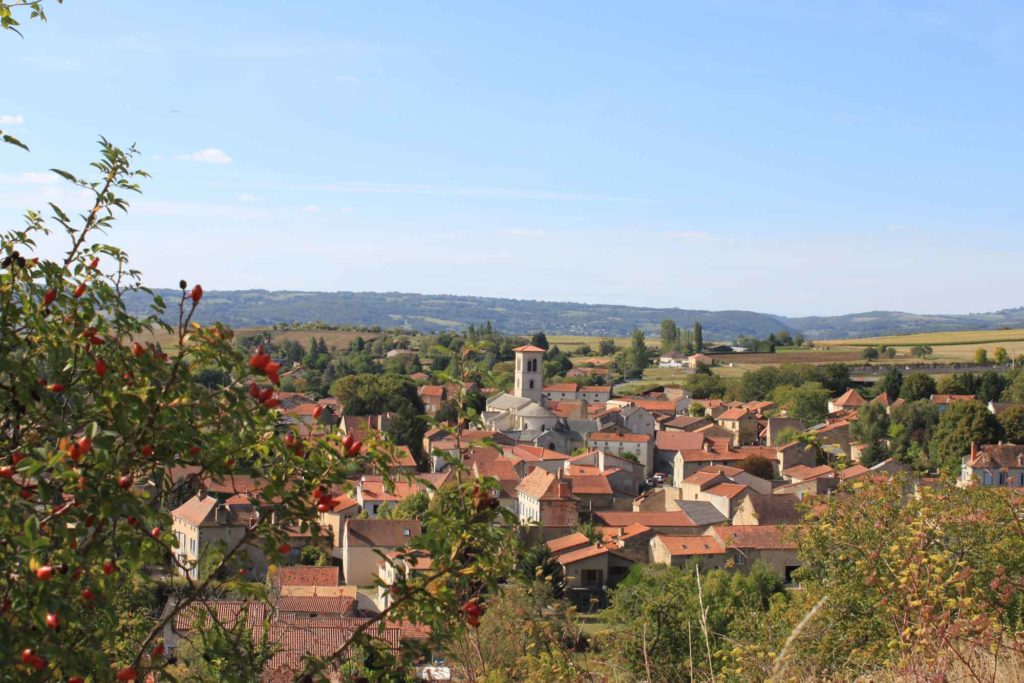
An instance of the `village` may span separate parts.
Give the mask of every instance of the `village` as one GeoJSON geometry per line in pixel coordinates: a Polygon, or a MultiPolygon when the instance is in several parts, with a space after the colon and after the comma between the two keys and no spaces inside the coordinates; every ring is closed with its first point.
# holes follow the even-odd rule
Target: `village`
{"type": "MultiPolygon", "coordinates": [[[[431,556],[401,552],[422,530],[417,514],[451,479],[466,476],[491,482],[493,499],[517,519],[524,542],[544,549],[547,563],[556,570],[561,595],[581,612],[592,613],[607,605],[608,595],[636,564],[659,564],[686,570],[746,572],[757,563],[770,568],[789,588],[799,590],[801,561],[793,529],[817,502],[867,483],[899,481],[908,494],[938,484],[940,472],[923,472],[904,461],[867,454],[868,445],[857,439],[856,423],[863,410],[889,415],[908,402],[883,392],[868,400],[855,386],[828,398],[824,420],[810,425],[771,400],[697,399],[684,387],[657,387],[638,394],[617,395],[610,384],[544,383],[546,349],[526,343],[513,349],[513,379],[510,391],[488,390],[473,382],[434,384],[422,370],[412,374],[427,422],[472,391],[486,394],[485,405],[475,421],[438,422],[423,433],[418,462],[410,448],[400,445],[386,475],[367,471],[351,481],[351,487],[320,500],[321,536],[297,533],[291,540],[284,567],[270,561],[253,546],[242,565],[249,578],[270,581],[272,626],[283,647],[271,666],[282,675],[312,651],[328,651],[348,636],[352,624],[389,608],[396,577],[430,570],[431,556]]],[[[185,495],[171,514],[177,545],[176,566],[198,580],[205,553],[233,542],[260,512],[248,502],[248,494],[262,485],[258,478],[241,475],[218,479],[181,467],[171,474],[185,495]]],[[[349,442],[370,442],[386,433],[396,414],[349,414],[337,398],[314,399],[297,391],[279,393],[279,424],[302,435],[335,434],[349,442]]],[[[1024,486],[1024,445],[974,442],[961,456],[958,477],[961,486],[1024,486]]],[[[979,402],[975,395],[932,393],[922,400],[939,414],[958,403],[976,404],[992,415],[1024,410],[1024,403],[979,402]]],[[[707,373],[716,356],[695,353],[657,356],[650,363],[674,363],[707,373]]],[[[166,627],[168,648],[189,637],[192,622],[181,615],[166,627]]],[[[389,634],[396,644],[424,638],[423,630],[409,624],[391,624],[389,634]]],[[[214,606],[227,617],[267,607],[229,601],[214,606]]],[[[603,368],[578,368],[565,374],[582,381],[608,373],[603,368]]]]}

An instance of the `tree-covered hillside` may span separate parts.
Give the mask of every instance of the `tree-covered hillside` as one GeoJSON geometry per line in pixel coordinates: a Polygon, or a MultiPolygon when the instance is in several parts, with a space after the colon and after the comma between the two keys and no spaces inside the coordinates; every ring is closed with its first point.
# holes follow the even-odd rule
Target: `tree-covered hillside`
{"type": "MultiPolygon", "coordinates": [[[[318,321],[333,325],[378,326],[386,328],[406,327],[424,332],[454,330],[491,321],[498,330],[512,334],[528,334],[542,329],[551,335],[628,336],[635,328],[657,337],[663,320],[672,319],[683,329],[701,321],[706,340],[733,340],[741,336],[763,337],[784,331],[814,339],[833,339],[911,333],[1024,327],[1024,307],[989,313],[923,315],[899,312],[879,311],[846,315],[791,318],[747,311],[714,311],[605,305],[446,295],[431,295],[391,292],[316,292],[243,290],[239,291],[212,291],[207,294],[209,304],[201,314],[202,322],[220,321],[236,327],[263,326],[282,323],[318,321]]],[[[147,313],[145,299],[139,296],[128,300],[135,313],[147,313]]],[[[174,290],[157,290],[157,294],[176,295],[174,290]]]]}

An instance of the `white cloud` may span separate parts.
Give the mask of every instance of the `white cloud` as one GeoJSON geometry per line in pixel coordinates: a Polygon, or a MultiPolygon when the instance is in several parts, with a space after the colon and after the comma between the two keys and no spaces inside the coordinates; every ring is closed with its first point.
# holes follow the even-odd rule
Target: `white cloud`
{"type": "Polygon", "coordinates": [[[307,205],[302,207],[301,211],[308,213],[318,213],[322,210],[318,206],[314,205],[307,205]]]}
{"type": "Polygon", "coordinates": [[[359,79],[354,76],[347,74],[337,76],[337,80],[341,82],[356,83],[360,83],[359,79]]]}
{"type": "Polygon", "coordinates": [[[71,58],[65,58],[39,54],[24,58],[24,62],[45,70],[62,71],[77,71],[81,70],[82,66],[78,60],[71,58]]]}
{"type": "Polygon", "coordinates": [[[23,115],[0,115],[0,125],[19,125],[24,123],[24,119],[23,115]]]}
{"type": "Polygon", "coordinates": [[[706,241],[711,239],[711,235],[707,232],[695,231],[668,231],[663,234],[667,237],[687,241],[706,241]]]}
{"type": "Polygon", "coordinates": [[[203,163],[224,164],[232,163],[232,158],[227,154],[221,150],[216,148],[207,148],[193,153],[177,155],[175,158],[179,160],[191,161],[203,163]]]}
{"type": "Polygon", "coordinates": [[[545,234],[543,230],[537,229],[510,228],[508,229],[499,230],[499,234],[506,236],[542,236],[545,234]]]}
{"type": "Polygon", "coordinates": [[[261,201],[260,197],[256,196],[257,195],[243,193],[237,196],[238,201],[247,202],[256,202],[261,201]]]}
{"type": "Polygon", "coordinates": [[[24,172],[17,174],[0,174],[0,182],[14,184],[41,185],[56,184],[60,179],[56,174],[45,172],[24,172]]]}
{"type": "Polygon", "coordinates": [[[564,201],[635,201],[626,197],[570,193],[554,191],[513,188],[446,185],[351,182],[332,182],[299,186],[298,189],[342,193],[367,194],[403,194],[437,196],[479,197],[486,198],[564,201]]]}

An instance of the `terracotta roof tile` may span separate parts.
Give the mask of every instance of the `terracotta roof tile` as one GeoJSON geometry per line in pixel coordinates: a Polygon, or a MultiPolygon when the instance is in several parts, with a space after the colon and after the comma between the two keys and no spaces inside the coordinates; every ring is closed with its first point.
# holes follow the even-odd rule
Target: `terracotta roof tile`
{"type": "Polygon", "coordinates": [[[708,536],[670,536],[660,535],[655,538],[659,539],[671,556],[691,556],[724,554],[725,550],[715,538],[708,536]]]}
{"type": "Polygon", "coordinates": [[[585,547],[570,551],[557,556],[556,561],[563,566],[602,555],[608,553],[608,549],[602,546],[595,545],[585,547]]]}

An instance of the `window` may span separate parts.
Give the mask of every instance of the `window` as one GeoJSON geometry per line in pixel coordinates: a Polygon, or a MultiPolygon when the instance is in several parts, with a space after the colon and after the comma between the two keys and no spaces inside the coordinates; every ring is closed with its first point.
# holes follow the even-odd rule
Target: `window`
{"type": "Polygon", "coordinates": [[[603,582],[603,570],[588,570],[586,569],[581,571],[581,581],[584,586],[592,586],[601,585],[603,582]]]}
{"type": "Polygon", "coordinates": [[[746,564],[746,559],[745,555],[741,552],[737,551],[734,556],[735,564],[740,565],[746,564]]]}
{"type": "Polygon", "coordinates": [[[532,389],[534,388],[534,380],[531,379],[529,382],[529,388],[532,389]]]}

